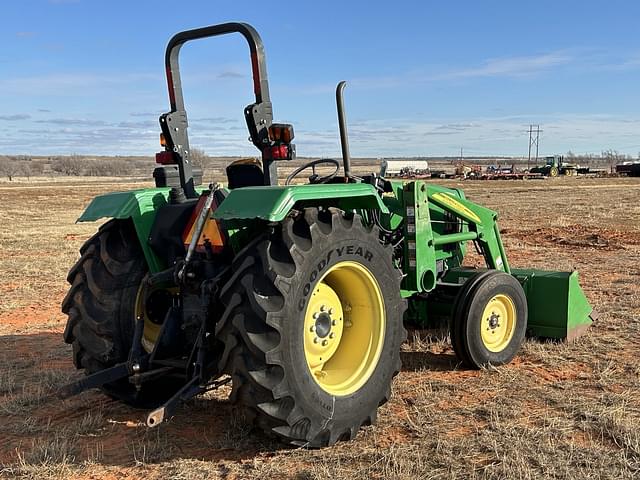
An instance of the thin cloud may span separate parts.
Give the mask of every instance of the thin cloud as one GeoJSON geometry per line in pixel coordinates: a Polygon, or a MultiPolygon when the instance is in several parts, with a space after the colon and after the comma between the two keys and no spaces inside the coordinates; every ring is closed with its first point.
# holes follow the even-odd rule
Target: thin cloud
{"type": "MultiPolygon", "coordinates": [[[[396,126],[391,131],[387,126],[388,120],[360,122],[358,129],[352,129],[351,148],[353,155],[360,157],[438,155],[458,155],[461,146],[467,153],[499,156],[526,155],[527,137],[527,124],[533,121],[541,123],[546,133],[541,138],[541,151],[549,154],[569,151],[580,152],[598,151],[606,146],[631,154],[637,153],[628,144],[632,138],[637,138],[637,133],[640,129],[640,118],[619,117],[614,115],[570,114],[555,113],[541,116],[524,114],[507,117],[496,117],[474,118],[467,121],[444,124],[426,121],[417,122],[405,119],[392,119],[396,126]],[[415,140],[422,137],[425,142],[415,140]]],[[[299,155],[339,155],[337,133],[326,131],[299,130],[297,145],[299,155]]]]}
{"type": "Polygon", "coordinates": [[[245,76],[246,75],[233,71],[226,71],[219,73],[216,77],[220,79],[231,78],[244,78],[245,76]]]}
{"type": "MultiPolygon", "coordinates": [[[[504,57],[488,59],[473,68],[443,68],[438,73],[409,71],[398,75],[354,78],[349,83],[356,86],[369,89],[396,88],[414,84],[436,83],[444,81],[472,79],[476,78],[491,77],[521,78],[535,76],[559,67],[566,66],[574,62],[575,58],[564,51],[557,51],[536,55],[526,56],[504,57]]],[[[335,85],[326,83],[301,87],[297,86],[288,86],[283,91],[309,95],[323,94],[335,90],[335,85]]]]}
{"type": "Polygon", "coordinates": [[[623,72],[633,70],[640,68],[640,53],[637,52],[625,58],[620,58],[613,60],[611,58],[605,57],[598,62],[594,62],[589,66],[591,70],[600,71],[612,71],[623,72]]]}
{"type": "Polygon", "coordinates": [[[142,121],[138,121],[130,122],[124,121],[116,124],[117,127],[125,128],[140,129],[146,129],[153,128],[158,126],[158,121],[144,120],[142,121]]]}
{"type": "MultiPolygon", "coordinates": [[[[359,127],[351,129],[351,151],[355,157],[414,156],[457,156],[462,146],[466,155],[525,156],[528,138],[527,128],[530,122],[540,123],[544,131],[540,151],[541,156],[571,150],[577,153],[599,151],[608,147],[634,156],[637,152],[637,133],[640,129],[640,117],[597,114],[576,114],[552,113],[541,115],[523,113],[511,116],[491,117],[455,118],[448,122],[402,118],[372,120],[357,122],[359,127]],[[442,127],[470,126],[455,132],[442,127]],[[427,137],[423,136],[425,132],[435,132],[427,137]],[[395,127],[389,127],[390,120],[395,127]]],[[[142,121],[139,125],[110,124],[106,126],[53,125],[49,127],[8,130],[0,142],[2,149],[10,153],[55,154],[74,152],[82,154],[133,154],[150,155],[156,150],[157,133],[155,128],[146,129],[142,121]]],[[[192,143],[214,155],[255,155],[257,151],[246,139],[246,135],[234,134],[221,135],[217,126],[195,130],[191,136],[192,143]]],[[[340,151],[337,126],[318,130],[302,128],[296,131],[299,156],[339,156],[340,151]]]]}
{"type": "MultiPolygon", "coordinates": [[[[97,127],[102,127],[124,129],[146,129],[155,128],[157,125],[157,121],[148,120],[132,121],[108,122],[101,120],[78,118],[54,118],[52,119],[46,119],[34,120],[34,123],[53,125],[59,125],[65,127],[84,127],[88,128],[97,127]]],[[[84,130],[78,130],[76,131],[87,132],[84,130]]]]}
{"type": "Polygon", "coordinates": [[[473,78],[484,77],[520,77],[536,75],[553,68],[568,64],[573,61],[573,57],[561,52],[554,52],[545,54],[530,56],[510,57],[489,59],[479,66],[471,68],[450,71],[430,78],[437,80],[473,78]]]}
{"type": "Polygon", "coordinates": [[[449,124],[439,125],[424,133],[423,136],[456,135],[462,133],[470,129],[478,126],[478,124],[472,123],[451,123],[449,124]]]}
{"type": "Polygon", "coordinates": [[[0,115],[0,120],[11,121],[18,121],[27,120],[31,118],[31,116],[27,114],[15,114],[13,115],[0,115]]]}
{"type": "Polygon", "coordinates": [[[130,116],[135,117],[156,117],[165,112],[158,110],[160,111],[154,112],[133,112],[129,114],[130,116]]]}
{"type": "Polygon", "coordinates": [[[204,118],[198,118],[192,119],[193,122],[206,123],[218,124],[235,123],[237,122],[237,119],[232,118],[228,117],[206,117],[204,118]]]}
{"type": "Polygon", "coordinates": [[[161,77],[157,74],[137,73],[119,74],[79,73],[54,73],[41,75],[0,79],[0,89],[5,93],[33,95],[33,92],[41,92],[49,94],[60,93],[76,96],[79,91],[87,91],[90,87],[101,88],[116,87],[120,89],[124,85],[128,85],[159,80],[161,77]]]}
{"type": "Polygon", "coordinates": [[[67,126],[105,126],[109,125],[107,122],[100,120],[80,119],[62,118],[55,118],[57,119],[35,120],[35,123],[48,124],[55,124],[67,126]]]}
{"type": "Polygon", "coordinates": [[[422,135],[427,136],[435,136],[452,135],[456,135],[460,133],[461,132],[456,130],[450,131],[435,131],[434,130],[426,132],[422,135]]]}
{"type": "Polygon", "coordinates": [[[34,37],[36,34],[36,32],[32,31],[20,31],[15,33],[16,37],[21,38],[27,38],[34,37]]]}
{"type": "Polygon", "coordinates": [[[42,48],[48,51],[53,52],[60,52],[64,50],[65,48],[65,44],[61,43],[50,42],[42,45],[42,48]]]}

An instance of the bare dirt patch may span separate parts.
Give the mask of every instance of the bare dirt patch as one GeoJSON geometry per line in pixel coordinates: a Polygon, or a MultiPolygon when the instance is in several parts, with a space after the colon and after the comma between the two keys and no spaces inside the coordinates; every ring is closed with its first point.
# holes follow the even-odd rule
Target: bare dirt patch
{"type": "Polygon", "coordinates": [[[517,239],[532,246],[555,245],[570,248],[581,248],[601,250],[624,250],[629,245],[640,245],[640,232],[630,232],[621,230],[596,228],[579,225],[571,225],[564,227],[547,227],[525,230],[513,230],[503,229],[502,233],[511,238],[517,239]]]}

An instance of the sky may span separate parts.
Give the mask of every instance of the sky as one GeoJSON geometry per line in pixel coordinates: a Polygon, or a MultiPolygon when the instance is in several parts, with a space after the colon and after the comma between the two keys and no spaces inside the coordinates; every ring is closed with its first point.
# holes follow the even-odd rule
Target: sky
{"type": "MultiPolygon", "coordinates": [[[[600,152],[609,148],[636,157],[640,151],[640,36],[638,32],[640,2],[630,1],[416,1],[345,1],[299,2],[119,0],[1,0],[3,27],[0,32],[0,154],[152,155],[160,149],[158,116],[169,109],[164,72],[164,49],[169,38],[177,31],[230,21],[247,21],[260,32],[265,46],[275,120],[294,124],[298,156],[336,156],[340,153],[334,99],[335,86],[341,79],[349,82],[345,94],[352,156],[363,157],[459,155],[462,148],[464,156],[527,155],[529,124],[540,125],[540,154],[600,152]]],[[[181,67],[191,145],[213,155],[257,155],[257,150],[249,143],[242,109],[253,101],[248,49],[241,35],[232,35],[186,44],[181,51],[181,67]]]]}

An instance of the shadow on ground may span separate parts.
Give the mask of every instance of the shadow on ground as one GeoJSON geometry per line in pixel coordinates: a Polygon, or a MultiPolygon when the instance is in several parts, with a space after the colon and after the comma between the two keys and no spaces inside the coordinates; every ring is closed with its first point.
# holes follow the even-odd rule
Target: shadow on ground
{"type": "Polygon", "coordinates": [[[402,371],[450,371],[460,369],[460,362],[454,354],[444,353],[438,354],[426,351],[416,351],[414,352],[401,352],[402,367],[402,371]]]}
{"type": "Polygon", "coordinates": [[[249,430],[243,418],[239,417],[227,400],[231,388],[227,386],[198,398],[181,407],[174,418],[157,428],[149,429],[144,423],[148,411],[135,409],[122,404],[94,389],[67,400],[59,400],[54,393],[61,386],[82,376],[73,366],[71,348],[63,343],[61,332],[43,332],[34,334],[0,336],[0,465],[10,465],[20,461],[28,464],[53,463],[60,459],[73,458],[76,463],[88,460],[104,465],[126,466],[142,463],[146,464],[181,459],[193,459],[209,461],[224,460],[238,461],[255,458],[260,453],[273,453],[289,448],[260,432],[249,430]]]}

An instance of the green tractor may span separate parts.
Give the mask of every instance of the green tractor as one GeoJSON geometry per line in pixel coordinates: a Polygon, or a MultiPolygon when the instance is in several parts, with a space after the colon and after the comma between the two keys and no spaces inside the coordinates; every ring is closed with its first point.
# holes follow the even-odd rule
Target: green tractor
{"type": "Polygon", "coordinates": [[[130,405],[151,409],[146,422],[151,428],[169,419],[182,402],[231,381],[231,402],[241,408],[253,425],[292,444],[319,447],[354,438],[361,426],[375,423],[378,407],[390,398],[393,377],[401,370],[400,348],[407,335],[404,325],[447,326],[459,361],[469,369],[506,364],[515,357],[526,335],[570,340],[590,325],[591,308],[577,282],[577,273],[511,269],[499,233],[495,212],[467,200],[462,191],[419,181],[387,181],[384,171],[356,177],[351,171],[343,98],[344,82],[336,90],[343,164],[333,159],[314,160],[294,170],[280,186],[277,165],[295,158],[293,126],[273,122],[263,45],[257,32],[248,24],[230,23],[178,33],[167,45],[166,63],[171,111],[160,117],[163,151],[157,154],[156,187],[97,196],[78,220],[82,222],[110,218],[80,250],[81,257],[69,273],[70,290],[61,307],[69,317],[63,339],[73,346],[73,362],[88,375],[60,389],[64,398],[95,387],[130,405]],[[238,32],[246,39],[251,53],[255,102],[243,109],[251,140],[261,153],[261,161],[241,160],[227,166],[227,186],[201,186],[191,160],[178,60],[180,47],[187,41],[238,32]],[[485,269],[462,267],[468,242],[472,242],[487,264],[485,269]],[[331,167],[331,174],[319,175],[315,168],[322,163],[331,167]],[[306,185],[296,182],[307,168],[312,170],[306,185]]]}
{"type": "Polygon", "coordinates": [[[569,163],[565,160],[563,155],[554,155],[545,157],[545,165],[533,167],[530,171],[532,173],[539,173],[546,176],[552,177],[556,177],[560,175],[571,176],[575,176],[580,169],[579,165],[569,163]]]}

